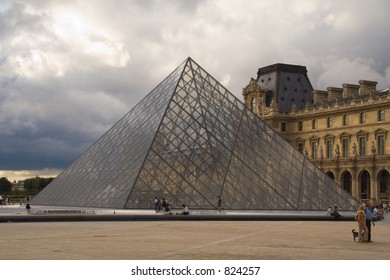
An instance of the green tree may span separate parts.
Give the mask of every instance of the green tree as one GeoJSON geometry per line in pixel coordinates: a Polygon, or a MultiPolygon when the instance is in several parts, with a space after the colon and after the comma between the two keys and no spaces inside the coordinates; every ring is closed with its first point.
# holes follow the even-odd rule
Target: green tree
{"type": "Polygon", "coordinates": [[[24,182],[24,187],[27,192],[32,195],[34,195],[38,193],[50,183],[55,178],[41,178],[37,176],[38,177],[26,179],[24,182]]]}
{"type": "Polygon", "coordinates": [[[0,193],[3,194],[8,194],[12,189],[12,184],[6,177],[2,177],[1,179],[0,177],[0,193]]]}

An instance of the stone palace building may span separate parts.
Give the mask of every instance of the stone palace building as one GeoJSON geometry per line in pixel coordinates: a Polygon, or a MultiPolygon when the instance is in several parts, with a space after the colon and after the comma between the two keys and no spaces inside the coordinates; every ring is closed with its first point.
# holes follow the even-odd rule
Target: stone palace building
{"type": "Polygon", "coordinates": [[[325,90],[314,90],[307,75],[307,71],[305,66],[282,64],[276,64],[258,69],[257,79],[251,78],[249,83],[243,90],[243,98],[246,105],[272,127],[293,146],[301,152],[354,197],[362,201],[372,200],[376,202],[388,203],[390,196],[389,192],[390,184],[390,149],[388,135],[390,128],[390,89],[377,90],[377,81],[359,80],[357,84],[342,83],[342,87],[329,87],[325,90]]]}

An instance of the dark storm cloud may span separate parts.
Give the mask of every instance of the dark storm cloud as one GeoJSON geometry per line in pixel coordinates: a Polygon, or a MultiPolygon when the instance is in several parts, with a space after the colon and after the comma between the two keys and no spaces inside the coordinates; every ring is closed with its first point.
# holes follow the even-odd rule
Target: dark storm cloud
{"type": "Polygon", "coordinates": [[[340,86],[343,82],[356,83],[360,79],[370,79],[378,81],[378,88],[388,87],[390,75],[390,58],[387,50],[390,40],[387,15],[390,5],[387,0],[380,0],[373,3],[365,1],[315,1],[307,0],[275,1],[239,0],[191,1],[170,0],[166,1],[99,1],[10,1],[2,0],[0,7],[0,169],[7,170],[54,168],[63,169],[84,151],[185,59],[190,56],[201,65],[240,99],[242,89],[256,73],[258,68],[270,64],[281,62],[307,66],[309,77],[315,89],[323,89],[327,86],[340,86]]]}

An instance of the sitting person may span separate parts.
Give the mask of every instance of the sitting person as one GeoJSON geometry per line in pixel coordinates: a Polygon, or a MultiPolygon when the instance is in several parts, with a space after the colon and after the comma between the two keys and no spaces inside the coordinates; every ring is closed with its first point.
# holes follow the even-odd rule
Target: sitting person
{"type": "Polygon", "coordinates": [[[330,216],[331,216],[333,212],[333,210],[332,206],[328,206],[330,207],[327,209],[327,214],[325,215],[330,216]]]}
{"type": "Polygon", "coordinates": [[[171,210],[171,205],[164,199],[166,198],[163,198],[162,205],[163,211],[166,212],[170,212],[171,210]]]}
{"type": "Polygon", "coordinates": [[[379,208],[377,207],[375,207],[373,211],[373,221],[380,221],[382,220],[382,216],[379,208]]]}
{"type": "Polygon", "coordinates": [[[189,215],[189,211],[188,207],[184,204],[182,205],[183,209],[182,215],[189,215]]]}
{"type": "Polygon", "coordinates": [[[336,219],[338,219],[340,216],[341,218],[341,216],[338,211],[338,207],[336,206],[335,205],[333,211],[331,215],[332,216],[336,219]]]}

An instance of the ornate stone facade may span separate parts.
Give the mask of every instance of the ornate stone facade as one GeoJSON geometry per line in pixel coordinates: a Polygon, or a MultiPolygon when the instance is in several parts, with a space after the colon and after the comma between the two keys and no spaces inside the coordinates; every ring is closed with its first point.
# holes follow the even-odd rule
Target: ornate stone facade
{"type": "MultiPolygon", "coordinates": [[[[254,111],[271,126],[283,136],[287,141],[321,168],[326,174],[332,178],[343,188],[362,201],[369,200],[380,202],[388,202],[390,198],[390,149],[387,137],[390,129],[390,93],[389,89],[377,91],[375,81],[360,80],[358,85],[348,84],[343,84],[342,88],[328,87],[326,91],[312,90],[311,95],[307,95],[305,106],[300,108],[293,103],[290,111],[286,112],[281,110],[276,100],[283,102],[280,91],[286,91],[283,87],[273,91],[262,85],[258,75],[257,79],[251,79],[248,86],[243,89],[243,96],[246,105],[254,111]],[[267,95],[273,102],[266,105],[263,98],[267,95]]],[[[287,98],[291,100],[301,98],[304,94],[292,90],[287,98]]],[[[286,78],[294,76],[290,73],[275,73],[272,75],[286,78]]]]}

